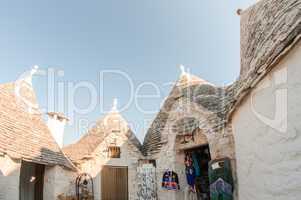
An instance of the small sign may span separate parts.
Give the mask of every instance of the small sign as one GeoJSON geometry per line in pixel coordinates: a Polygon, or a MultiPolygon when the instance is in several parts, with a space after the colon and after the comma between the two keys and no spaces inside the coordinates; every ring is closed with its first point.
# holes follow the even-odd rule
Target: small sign
{"type": "Polygon", "coordinates": [[[213,170],[215,170],[221,168],[219,164],[219,162],[217,162],[213,164],[212,165],[213,170]]]}

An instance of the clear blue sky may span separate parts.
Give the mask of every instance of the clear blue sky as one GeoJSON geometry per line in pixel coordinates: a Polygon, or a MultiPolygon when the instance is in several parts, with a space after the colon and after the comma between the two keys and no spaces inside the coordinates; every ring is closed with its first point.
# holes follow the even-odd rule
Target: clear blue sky
{"type": "MultiPolygon", "coordinates": [[[[88,120],[90,124],[106,114],[99,107],[104,107],[107,111],[111,106],[113,97],[118,97],[121,106],[127,103],[129,99],[129,91],[128,82],[123,78],[115,74],[105,76],[104,87],[99,87],[99,72],[103,70],[121,70],[130,76],[133,80],[135,92],[143,82],[152,82],[160,88],[160,94],[158,98],[152,98],[140,99],[138,103],[142,109],[154,111],[148,114],[138,109],[134,101],[122,114],[130,123],[139,139],[143,139],[150,121],[154,118],[155,112],[159,110],[161,102],[170,90],[170,86],[164,84],[177,80],[179,76],[179,63],[189,67],[191,72],[217,85],[229,84],[237,78],[239,71],[239,18],[236,14],[237,8],[245,8],[254,3],[255,0],[131,0],[90,0],[86,1],[68,0],[2,0],[0,4],[0,83],[15,81],[19,74],[29,69],[34,65],[38,65],[43,69],[51,68],[64,71],[64,76],[57,77],[56,82],[66,83],[70,82],[76,85],[82,81],[87,81],[95,85],[99,99],[97,107],[87,114],[70,114],[71,122],[66,129],[65,144],[72,143],[85,133],[85,127],[78,128],[80,119],[88,120]]],[[[70,99],[65,98],[65,108],[62,102],[58,99],[58,89],[54,89],[56,97],[49,97],[47,90],[46,77],[39,77],[34,78],[34,86],[37,92],[40,105],[44,110],[67,112],[63,109],[70,106],[70,99]],[[48,107],[47,99],[54,98],[59,102],[48,107]]],[[[78,108],[84,108],[90,103],[90,96],[86,89],[80,87],[75,94],[74,101],[78,108]]],[[[140,94],[156,94],[156,90],[149,85],[145,85],[140,89],[140,94]]]]}

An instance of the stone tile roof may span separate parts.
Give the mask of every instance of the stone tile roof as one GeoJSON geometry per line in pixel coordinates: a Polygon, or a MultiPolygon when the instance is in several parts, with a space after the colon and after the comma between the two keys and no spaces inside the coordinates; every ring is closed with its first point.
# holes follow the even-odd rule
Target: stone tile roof
{"type": "Polygon", "coordinates": [[[236,107],[249,92],[266,74],[270,72],[277,63],[300,41],[301,35],[301,0],[262,0],[243,12],[241,18],[241,71],[239,80],[237,81],[227,88],[227,96],[232,102],[227,109],[227,115],[230,117],[236,107]]]}
{"type": "Polygon", "coordinates": [[[165,127],[171,111],[175,104],[183,101],[187,101],[191,102],[195,104],[201,109],[205,109],[213,114],[206,122],[198,122],[200,127],[204,123],[210,122],[216,126],[211,129],[218,129],[222,124],[224,115],[221,108],[225,102],[221,101],[223,94],[224,89],[217,87],[212,84],[197,77],[193,75],[189,75],[189,77],[185,76],[181,76],[174,86],[171,92],[165,101],[162,107],[147,132],[142,149],[143,154],[147,156],[154,154],[159,152],[161,148],[166,142],[162,136],[162,132],[165,127]]]}
{"type": "Polygon", "coordinates": [[[71,169],[75,169],[72,163],[64,155],[52,136],[39,111],[37,102],[35,96],[35,94],[31,86],[26,83],[27,82],[22,82],[15,83],[1,84],[0,87],[0,152],[6,154],[15,159],[20,159],[31,162],[48,165],[60,165],[71,169]]]}
{"type": "Polygon", "coordinates": [[[63,150],[68,157],[75,163],[79,163],[81,160],[86,159],[92,157],[95,150],[104,140],[108,136],[113,132],[117,132],[124,133],[128,137],[130,142],[136,147],[139,152],[141,148],[141,145],[139,141],[136,137],[134,133],[132,132],[128,126],[128,124],[122,116],[117,112],[111,112],[103,118],[97,122],[95,126],[91,129],[77,142],[69,145],[63,148],[63,150]]]}
{"type": "MultiPolygon", "coordinates": [[[[196,102],[199,105],[215,114],[209,120],[213,126],[211,130],[219,129],[224,126],[237,106],[241,101],[256,84],[288,53],[301,38],[301,0],[261,0],[256,4],[243,12],[241,18],[241,71],[239,79],[232,84],[226,87],[216,87],[203,81],[197,81],[198,77],[194,77],[195,83],[188,86],[185,90],[191,90],[192,92],[183,91],[176,85],[172,90],[150,127],[146,135],[142,150],[145,155],[151,155],[159,152],[162,146],[166,143],[161,134],[164,129],[173,105],[187,94],[189,94],[188,100],[196,102]]],[[[187,82],[187,80],[180,79],[178,82],[187,82]]]]}
{"type": "Polygon", "coordinates": [[[301,21],[301,0],[263,0],[244,11],[241,16],[241,72],[240,74],[242,78],[249,77],[253,71],[257,71],[257,73],[261,73],[265,71],[275,63],[277,58],[283,56],[283,53],[300,37],[301,21]]]}

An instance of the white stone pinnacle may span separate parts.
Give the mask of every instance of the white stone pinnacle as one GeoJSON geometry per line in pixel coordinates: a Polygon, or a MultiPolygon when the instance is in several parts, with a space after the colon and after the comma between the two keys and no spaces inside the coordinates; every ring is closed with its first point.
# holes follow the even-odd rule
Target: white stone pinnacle
{"type": "Polygon", "coordinates": [[[23,79],[24,80],[29,84],[32,85],[32,80],[33,74],[34,76],[37,72],[39,68],[36,64],[35,67],[34,65],[30,71],[29,73],[28,71],[23,79]]]}
{"type": "Polygon", "coordinates": [[[39,68],[36,64],[31,70],[30,74],[32,75],[36,74],[39,68]]]}
{"type": "Polygon", "coordinates": [[[183,76],[187,77],[187,81],[190,81],[191,77],[190,78],[189,68],[185,68],[185,66],[181,64],[179,67],[180,67],[181,72],[181,76],[183,76]]]}
{"type": "Polygon", "coordinates": [[[112,111],[116,111],[114,112],[118,111],[118,99],[116,98],[114,98],[113,102],[112,111]]]}
{"type": "Polygon", "coordinates": [[[181,64],[180,66],[179,66],[181,71],[181,75],[185,75],[186,74],[185,67],[185,66],[181,64]]]}

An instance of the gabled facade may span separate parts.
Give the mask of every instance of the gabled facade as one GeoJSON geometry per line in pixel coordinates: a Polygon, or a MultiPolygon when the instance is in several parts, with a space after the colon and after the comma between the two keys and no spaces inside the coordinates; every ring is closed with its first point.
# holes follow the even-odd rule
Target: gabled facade
{"type": "MultiPolygon", "coordinates": [[[[144,155],[149,159],[156,160],[157,183],[158,187],[157,193],[159,199],[183,199],[188,198],[189,185],[187,184],[185,172],[185,155],[193,151],[198,155],[198,151],[203,151],[205,146],[208,156],[212,159],[216,159],[226,157],[230,158],[235,170],[235,165],[234,142],[231,127],[225,123],[225,116],[224,109],[229,103],[225,94],[225,88],[217,87],[210,83],[199,78],[194,75],[187,73],[182,73],[179,79],[174,86],[171,92],[147,133],[143,148],[144,155]],[[162,183],[162,177],[165,172],[170,170],[175,172],[178,176],[180,187],[177,191],[171,191],[161,187],[162,183]]],[[[235,173],[232,174],[235,178],[235,173]]]]}
{"type": "Polygon", "coordinates": [[[137,199],[137,171],[139,160],[143,159],[143,156],[140,150],[142,145],[130,129],[128,124],[116,109],[111,109],[113,110],[95,124],[96,125],[83,136],[77,143],[69,145],[63,149],[66,155],[74,162],[81,172],[88,173],[93,177],[94,185],[94,199],[106,199],[106,196],[113,195],[118,199],[116,195],[121,195],[123,199],[137,199]]]}

